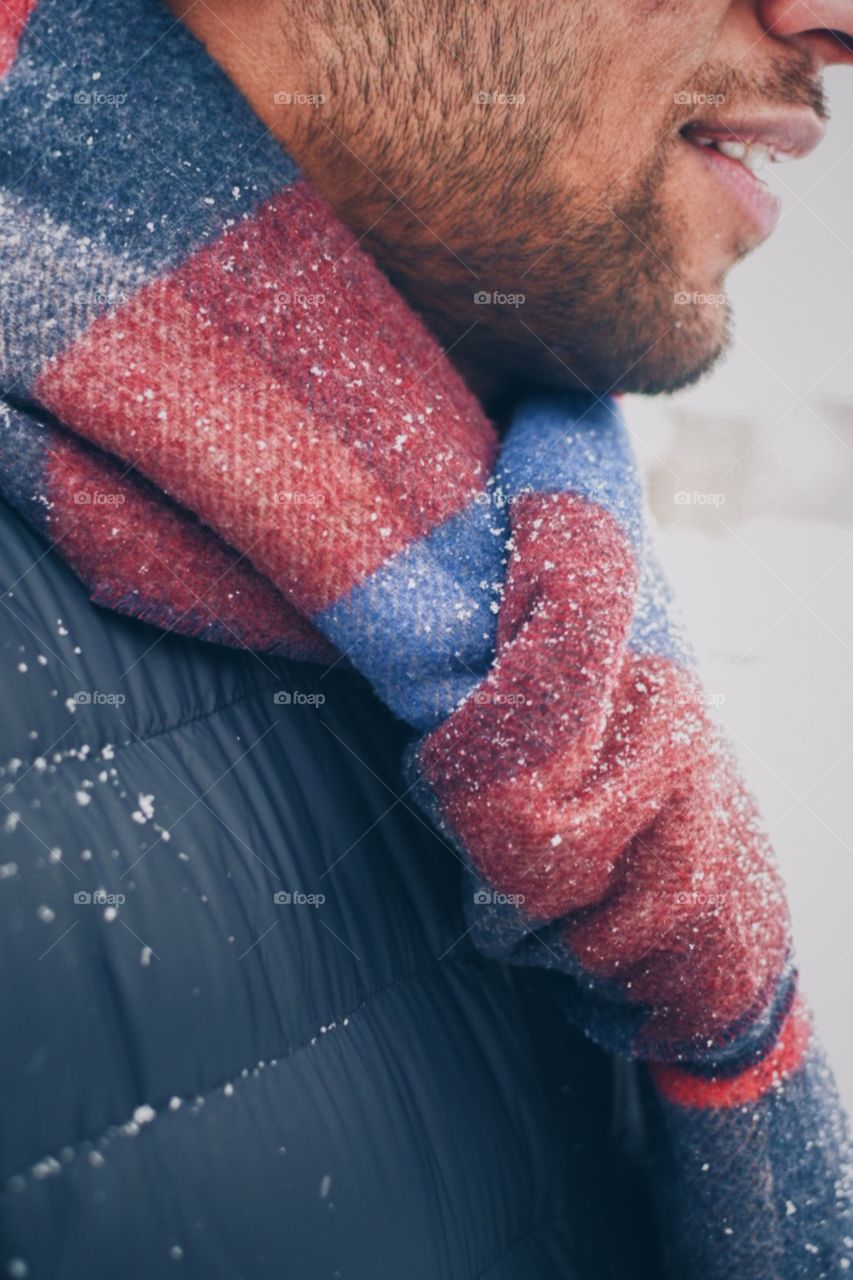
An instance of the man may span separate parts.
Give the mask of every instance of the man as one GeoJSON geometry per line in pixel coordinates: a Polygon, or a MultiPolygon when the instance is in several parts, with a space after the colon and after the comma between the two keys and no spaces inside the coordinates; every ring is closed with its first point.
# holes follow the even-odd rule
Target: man
{"type": "MultiPolygon", "coordinates": [[[[504,498],[488,488],[496,450],[480,408],[358,249],[367,247],[501,422],[529,384],[585,391],[607,475],[622,474],[613,425],[596,400],[610,391],[671,389],[699,375],[725,346],[726,310],[716,300],[728,268],[771,229],[773,204],[748,168],[762,153],[805,154],[822,132],[821,67],[852,58],[853,8],[846,0],[606,7],[324,4],[306,11],[281,0],[193,5],[169,15],[153,0],[81,5],[45,0],[4,10],[0,256],[5,669],[3,1003],[10,1044],[4,1062],[2,1261],[9,1277],[421,1277],[660,1277],[665,1264],[649,1212],[648,1082],[564,1025],[549,982],[484,959],[460,907],[459,841],[431,828],[399,763],[416,729],[441,731],[448,704],[499,706],[478,677],[494,656],[492,624],[515,585],[502,580],[504,498]],[[409,522],[431,538],[429,571],[482,563],[487,622],[452,592],[447,617],[401,538],[409,610],[386,605],[397,585],[371,557],[409,522]],[[426,639],[446,626],[454,664],[448,677],[426,639]],[[381,626],[347,611],[367,581],[381,626]],[[365,421],[383,445],[366,466],[365,421]],[[470,542],[435,545],[463,525],[470,542]],[[460,475],[472,504],[453,505],[460,475]],[[323,199],[296,177],[292,156],[323,199]],[[422,485],[424,468],[448,484],[422,485]]],[[[842,1218],[829,1216],[836,1137],[819,1112],[791,1179],[747,1178],[742,1155],[769,1151],[779,1134],[750,1126],[711,1169],[694,1160],[659,1222],[669,1275],[683,1274],[671,1239],[678,1195],[694,1201],[702,1274],[818,1277],[845,1265],[842,1218]],[[703,1182],[729,1184],[751,1215],[746,1242],[727,1221],[702,1220],[703,1182]]],[[[569,530],[603,551],[558,596],[568,610],[603,583],[633,605],[632,566],[603,501],[569,530]]],[[[781,1039],[743,1077],[781,1083],[802,1036],[788,970],[783,1005],[761,1030],[781,1039]]],[[[782,928],[756,914],[765,965],[782,928]]],[[[608,635],[595,686],[615,667],[608,635]]],[[[590,858],[583,875],[623,874],[590,858]]],[[[745,1092],[749,1125],[765,1099],[745,1092]]]]}
{"type": "Polygon", "coordinates": [[[353,0],[327,0],[307,12],[284,1],[248,5],[232,0],[196,5],[173,0],[171,7],[203,41],[256,111],[431,324],[462,367],[496,394],[523,378],[596,391],[664,392],[685,385],[705,372],[725,347],[729,310],[718,302],[729,269],[770,234],[778,206],[757,173],[763,164],[801,158],[819,144],[827,112],[819,74],[828,65],[853,62],[853,11],[847,1],[730,3],[517,4],[372,5],[353,0]],[[507,304],[476,304],[480,292],[511,298],[507,304]],[[674,305],[682,294],[712,300],[706,305],[674,305]]]}

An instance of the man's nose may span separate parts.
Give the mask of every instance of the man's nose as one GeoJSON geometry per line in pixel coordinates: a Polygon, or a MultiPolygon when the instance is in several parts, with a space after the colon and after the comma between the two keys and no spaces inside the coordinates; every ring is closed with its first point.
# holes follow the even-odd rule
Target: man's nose
{"type": "Polygon", "coordinates": [[[853,64],[853,0],[758,0],[758,16],[768,35],[791,41],[809,49],[819,67],[843,63],[853,64]]]}

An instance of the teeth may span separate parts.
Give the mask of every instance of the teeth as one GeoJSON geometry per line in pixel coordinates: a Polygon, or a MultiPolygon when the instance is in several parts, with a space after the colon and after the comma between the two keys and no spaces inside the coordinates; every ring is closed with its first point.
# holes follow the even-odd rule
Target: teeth
{"type": "Polygon", "coordinates": [[[724,140],[714,139],[698,134],[691,134],[691,142],[701,147],[714,148],[727,157],[740,162],[753,173],[759,172],[769,160],[775,163],[794,158],[785,153],[776,151],[770,147],[757,143],[748,144],[736,139],[724,140]]]}
{"type": "Polygon", "coordinates": [[[743,159],[743,163],[751,172],[756,173],[762,168],[767,161],[770,155],[770,148],[761,144],[750,144],[746,149],[746,153],[743,159]]]}

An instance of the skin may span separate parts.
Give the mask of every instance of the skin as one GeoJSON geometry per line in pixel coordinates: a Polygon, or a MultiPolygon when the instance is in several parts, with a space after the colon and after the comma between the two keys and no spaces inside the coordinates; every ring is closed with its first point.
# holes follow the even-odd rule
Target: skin
{"type": "Polygon", "coordinates": [[[521,382],[595,390],[668,391],[688,384],[710,368],[728,343],[731,316],[724,295],[726,274],[762,237],[679,130],[706,110],[694,95],[723,95],[728,118],[794,109],[826,114],[819,73],[829,63],[852,62],[853,0],[505,0],[316,0],[171,0],[171,7],[206,45],[264,120],[428,323],[490,408],[521,382]],[[477,303],[479,292],[515,296],[515,302],[477,303]],[[319,102],[281,102],[282,92],[319,96],[319,102]],[[676,298],[684,293],[715,301],[683,305],[676,298]]]}

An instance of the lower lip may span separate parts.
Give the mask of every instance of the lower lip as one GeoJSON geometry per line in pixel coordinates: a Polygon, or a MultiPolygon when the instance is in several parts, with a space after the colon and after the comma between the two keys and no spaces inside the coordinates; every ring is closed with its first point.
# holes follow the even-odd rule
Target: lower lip
{"type": "Polygon", "coordinates": [[[686,140],[691,149],[698,153],[705,164],[725,187],[740,210],[753,225],[757,239],[764,239],[772,232],[778,220],[781,206],[778,199],[761,180],[741,163],[726,156],[713,147],[701,146],[686,140]]]}

